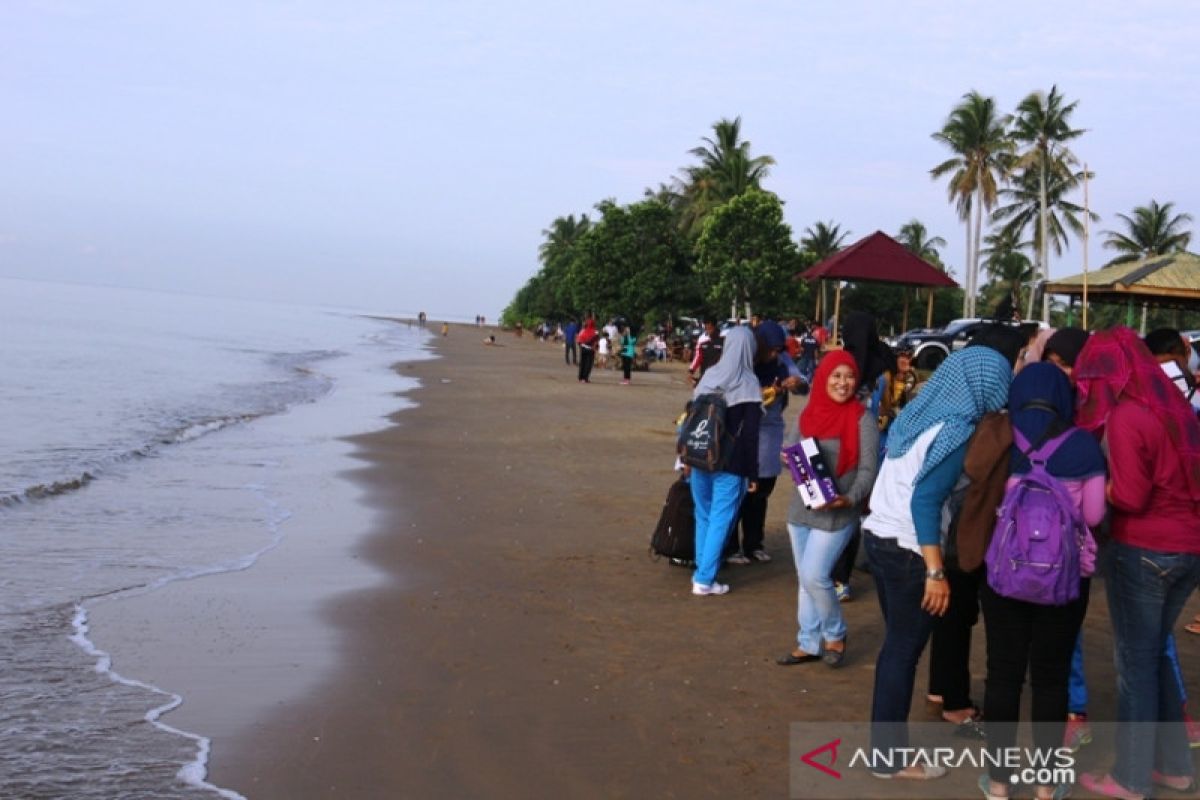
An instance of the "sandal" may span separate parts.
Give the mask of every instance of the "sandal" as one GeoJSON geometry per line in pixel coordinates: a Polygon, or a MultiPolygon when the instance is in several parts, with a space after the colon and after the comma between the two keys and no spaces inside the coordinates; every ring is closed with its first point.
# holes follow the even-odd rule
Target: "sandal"
{"type": "Polygon", "coordinates": [[[1151,781],[1154,785],[1180,793],[1191,793],[1195,791],[1197,787],[1197,783],[1194,777],[1190,776],[1182,776],[1166,775],[1154,770],[1151,774],[1151,781]]]}
{"type": "Polygon", "coordinates": [[[1090,773],[1085,773],[1080,778],[1080,784],[1091,793],[1106,797],[1118,798],[1118,800],[1144,800],[1144,796],[1127,789],[1113,778],[1110,774],[1097,775],[1090,773]]]}
{"type": "Polygon", "coordinates": [[[821,660],[822,656],[800,652],[799,656],[794,652],[790,652],[777,658],[776,663],[782,666],[788,666],[801,664],[821,660]]]}
{"type": "Polygon", "coordinates": [[[1184,625],[1184,630],[1189,633],[1200,635],[1200,614],[1193,618],[1193,621],[1184,625]]]}
{"type": "Polygon", "coordinates": [[[986,732],[980,715],[977,715],[969,717],[955,724],[954,737],[983,741],[987,738],[986,732]]]}
{"type": "Polygon", "coordinates": [[[991,793],[991,781],[988,773],[983,773],[978,780],[978,787],[987,800],[1008,800],[1010,796],[1007,794],[995,794],[991,793]]]}

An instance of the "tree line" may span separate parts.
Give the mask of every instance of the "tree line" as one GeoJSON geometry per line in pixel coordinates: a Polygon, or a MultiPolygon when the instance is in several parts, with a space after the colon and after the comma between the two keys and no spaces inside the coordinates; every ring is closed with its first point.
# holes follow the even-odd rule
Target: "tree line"
{"type": "MultiPolygon", "coordinates": [[[[772,156],[754,154],[739,118],[718,120],[689,154],[693,158],[667,182],[645,190],[642,200],[622,206],[610,198],[594,205],[595,216],[571,214],[556,218],[543,232],[538,272],[518,291],[501,317],[505,324],[579,318],[589,313],[603,319],[622,315],[637,327],[684,315],[807,317],[816,307],[813,286],[793,276],[843,249],[851,233],[832,220],[814,222],[797,239],[783,217],[783,200],[762,185],[776,162],[772,156]]],[[[1084,224],[1100,221],[1076,200],[1083,182],[1095,178],[1070,148],[1086,131],[1073,126],[1078,101],[1067,102],[1056,87],[1028,94],[1011,114],[1001,114],[994,99],[973,91],[964,95],[932,137],[950,150],[950,157],[929,169],[932,180],[946,180],[947,195],[966,231],[963,289],[936,291],[933,316],[941,324],[956,316],[986,316],[1004,294],[1011,294],[1025,316],[1047,318],[1053,310],[1048,297],[1034,309],[1032,286],[1048,277],[1051,250],[1058,257],[1084,232],[1084,224]]],[[[1112,263],[1186,249],[1192,217],[1153,199],[1128,214],[1117,214],[1122,230],[1104,230],[1104,246],[1116,252],[1112,263]]],[[[905,293],[893,286],[863,283],[845,287],[843,304],[875,314],[884,330],[900,325],[905,293]]],[[[949,271],[942,252],[947,243],[914,218],[893,234],[906,248],[938,268],[949,271]]]]}

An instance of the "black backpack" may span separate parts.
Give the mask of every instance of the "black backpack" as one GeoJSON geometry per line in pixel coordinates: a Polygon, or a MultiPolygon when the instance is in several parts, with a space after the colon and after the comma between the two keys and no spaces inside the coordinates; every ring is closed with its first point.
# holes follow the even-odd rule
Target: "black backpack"
{"type": "Polygon", "coordinates": [[[676,561],[691,562],[695,560],[695,539],[694,506],[689,483],[681,477],[670,487],[657,524],[650,540],[650,554],[656,558],[662,556],[676,561]]]}
{"type": "Polygon", "coordinates": [[[729,432],[726,421],[727,407],[722,393],[706,393],[693,400],[679,434],[677,445],[681,461],[691,467],[709,472],[720,471],[728,462],[734,443],[734,435],[729,432]]]}

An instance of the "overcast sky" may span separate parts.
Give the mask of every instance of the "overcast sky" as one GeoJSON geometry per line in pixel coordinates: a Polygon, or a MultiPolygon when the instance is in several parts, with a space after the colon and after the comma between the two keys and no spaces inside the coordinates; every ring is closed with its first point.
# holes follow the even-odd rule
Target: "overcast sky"
{"type": "MultiPolygon", "coordinates": [[[[202,0],[6,0],[0,4],[0,275],[151,288],[400,312],[425,309],[435,316],[495,316],[536,270],[541,231],[557,216],[589,212],[599,200],[637,201],[646,187],[669,181],[719,118],[739,116],[755,154],[771,154],[778,162],[764,186],[780,195],[796,237],[817,220],[835,220],[858,237],[917,218],[950,242],[944,254],[961,279],[965,237],[941,182],[932,182],[927,171],[949,154],[930,138],[962,95],[975,88],[1009,111],[1031,90],[1057,86],[1079,105],[1073,122],[1089,131],[1073,147],[1096,174],[1090,197],[1102,229],[1117,226],[1115,215],[1153,198],[1200,216],[1198,147],[1200,6],[1190,1],[857,2],[638,0],[634,2],[413,2],[202,0]]],[[[1083,256],[1079,244],[1051,266],[1055,277],[1080,271],[1083,256]]],[[[1107,260],[1094,234],[1090,265],[1107,260]]]]}

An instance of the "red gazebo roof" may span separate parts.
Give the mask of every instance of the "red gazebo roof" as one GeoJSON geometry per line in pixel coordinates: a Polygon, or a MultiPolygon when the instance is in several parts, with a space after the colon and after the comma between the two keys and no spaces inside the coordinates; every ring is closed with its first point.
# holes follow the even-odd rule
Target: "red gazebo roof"
{"type": "Polygon", "coordinates": [[[953,287],[959,285],[946,274],[912,253],[894,239],[881,231],[877,231],[796,276],[805,280],[828,279],[860,282],[865,281],[892,283],[928,287],[953,287]]]}

